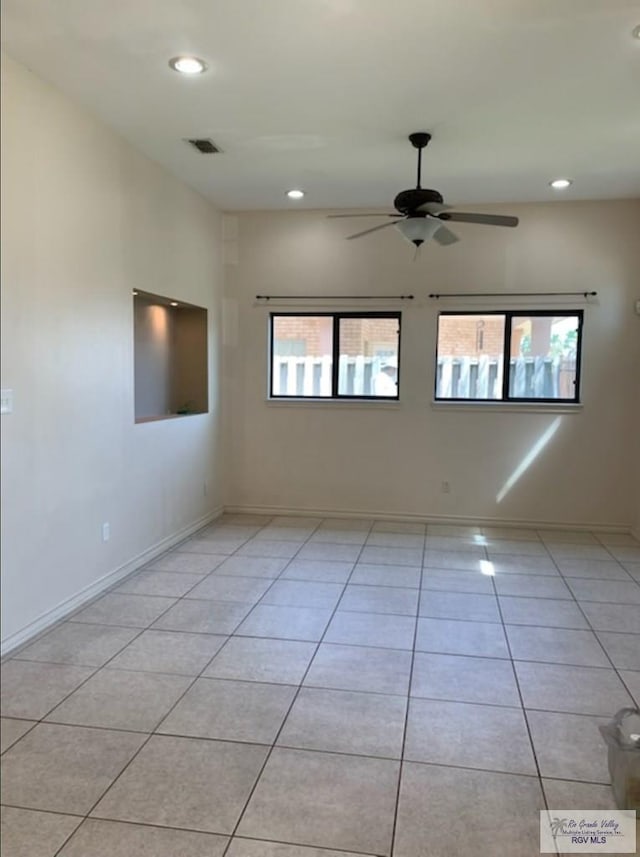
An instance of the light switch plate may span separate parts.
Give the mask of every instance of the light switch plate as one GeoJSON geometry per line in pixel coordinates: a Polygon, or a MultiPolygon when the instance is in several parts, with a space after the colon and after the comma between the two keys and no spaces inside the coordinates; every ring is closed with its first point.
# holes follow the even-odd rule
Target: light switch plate
{"type": "Polygon", "coordinates": [[[13,389],[2,389],[0,392],[0,414],[9,414],[13,412],[13,389]]]}

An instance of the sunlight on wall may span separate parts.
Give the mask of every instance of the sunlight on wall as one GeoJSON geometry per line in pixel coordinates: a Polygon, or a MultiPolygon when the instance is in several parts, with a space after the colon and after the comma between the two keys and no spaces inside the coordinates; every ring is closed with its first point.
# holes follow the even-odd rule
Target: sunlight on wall
{"type": "Polygon", "coordinates": [[[522,461],[507,480],[497,495],[496,500],[499,504],[533,462],[548,443],[556,432],[563,418],[558,416],[550,425],[531,449],[522,461]]]}

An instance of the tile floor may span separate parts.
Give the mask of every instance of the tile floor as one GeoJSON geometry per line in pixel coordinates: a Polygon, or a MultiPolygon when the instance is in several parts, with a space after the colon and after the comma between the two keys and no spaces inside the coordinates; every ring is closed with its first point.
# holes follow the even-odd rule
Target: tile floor
{"type": "Polygon", "coordinates": [[[597,728],[622,706],[640,703],[640,544],[627,535],[333,519],[226,515],[13,655],[3,666],[2,747],[3,857],[404,857],[537,856],[539,808],[612,808],[605,749],[597,728]]]}

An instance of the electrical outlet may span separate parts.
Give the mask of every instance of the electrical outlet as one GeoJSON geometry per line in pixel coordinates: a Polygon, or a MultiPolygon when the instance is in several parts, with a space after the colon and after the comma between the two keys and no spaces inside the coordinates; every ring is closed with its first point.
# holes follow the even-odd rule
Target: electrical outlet
{"type": "Polygon", "coordinates": [[[110,538],[110,526],[109,522],[105,522],[102,526],[102,541],[106,543],[110,538]]]}
{"type": "Polygon", "coordinates": [[[441,485],[441,486],[442,493],[449,494],[451,490],[450,483],[447,481],[443,481],[441,485]]]}

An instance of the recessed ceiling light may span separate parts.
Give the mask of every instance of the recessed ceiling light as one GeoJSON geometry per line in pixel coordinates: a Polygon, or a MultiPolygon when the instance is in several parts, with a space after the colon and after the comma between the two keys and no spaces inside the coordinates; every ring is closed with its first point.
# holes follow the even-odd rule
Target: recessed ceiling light
{"type": "Polygon", "coordinates": [[[632,36],[637,39],[640,39],[640,25],[637,25],[632,31],[632,36]]]}
{"type": "Polygon", "coordinates": [[[207,67],[206,63],[202,60],[196,57],[190,56],[179,56],[172,58],[169,62],[169,66],[175,71],[187,75],[195,75],[203,73],[207,67]]]}
{"type": "Polygon", "coordinates": [[[560,178],[555,180],[554,180],[549,183],[551,187],[557,190],[567,189],[572,184],[572,180],[565,178],[560,178]]]}
{"type": "Polygon", "coordinates": [[[169,306],[176,307],[179,305],[178,302],[174,301],[171,301],[169,306]]]}
{"type": "Polygon", "coordinates": [[[286,192],[286,196],[292,199],[296,200],[304,198],[305,192],[299,189],[293,189],[286,192]]]}

